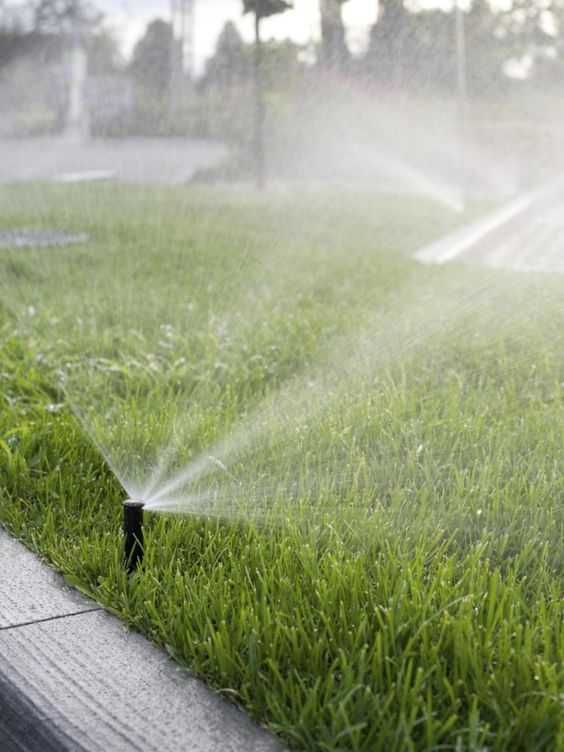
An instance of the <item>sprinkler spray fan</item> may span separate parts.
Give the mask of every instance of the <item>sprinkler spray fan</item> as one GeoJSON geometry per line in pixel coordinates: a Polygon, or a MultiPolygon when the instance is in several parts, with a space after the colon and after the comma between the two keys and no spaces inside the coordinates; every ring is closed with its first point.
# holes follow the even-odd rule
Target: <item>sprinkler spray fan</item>
{"type": "Polygon", "coordinates": [[[143,527],[143,518],[144,502],[132,499],[128,499],[123,504],[123,523],[124,545],[124,563],[128,574],[133,574],[141,564],[143,559],[143,548],[144,544],[143,527]]]}

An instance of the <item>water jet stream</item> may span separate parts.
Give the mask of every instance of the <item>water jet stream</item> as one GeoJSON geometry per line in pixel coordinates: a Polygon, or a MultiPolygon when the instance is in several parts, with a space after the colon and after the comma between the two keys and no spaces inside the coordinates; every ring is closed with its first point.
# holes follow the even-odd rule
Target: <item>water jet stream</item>
{"type": "MultiPolygon", "coordinates": [[[[370,377],[397,361],[401,356],[414,351],[434,336],[448,330],[455,330],[472,311],[479,310],[486,299],[492,306],[492,320],[499,320],[500,309],[492,304],[497,298],[503,303],[505,289],[501,286],[496,289],[497,277],[492,273],[480,287],[466,290],[463,296],[457,284],[450,291],[450,297],[442,290],[443,296],[426,315],[420,316],[435,291],[434,285],[423,291],[419,288],[419,296],[407,311],[403,309],[403,321],[408,330],[399,339],[402,347],[397,346],[397,335],[401,328],[396,321],[391,341],[386,335],[374,335],[372,329],[357,337],[354,345],[347,341],[331,352],[330,358],[314,373],[308,374],[308,382],[316,383],[315,393],[302,379],[289,384],[240,424],[234,432],[197,458],[146,497],[148,510],[180,509],[185,498],[187,514],[193,508],[197,496],[196,485],[215,473],[220,461],[222,473],[263,438],[277,431],[288,431],[296,419],[297,424],[321,414],[339,398],[340,390],[354,391],[356,380],[370,377]],[[349,364],[343,370],[342,363],[349,364]]],[[[374,326],[379,332],[386,331],[386,319],[390,321],[390,312],[385,319],[375,319],[374,326]]],[[[232,489],[232,496],[243,491],[232,489]]],[[[214,498],[213,491],[211,497],[205,497],[207,502],[214,498]]],[[[245,493],[253,491],[247,484],[245,493]]],[[[395,311],[392,321],[400,312],[395,311]]]]}
{"type": "MultiPolygon", "coordinates": [[[[418,251],[414,256],[420,263],[443,264],[458,259],[480,259],[487,265],[512,269],[528,269],[520,265],[518,249],[528,248],[523,232],[536,236],[534,247],[539,245],[537,219],[545,215],[551,216],[562,195],[564,188],[564,178],[559,178],[524,196],[519,197],[487,217],[418,251]]],[[[564,256],[564,245],[561,252],[564,256]]]]}

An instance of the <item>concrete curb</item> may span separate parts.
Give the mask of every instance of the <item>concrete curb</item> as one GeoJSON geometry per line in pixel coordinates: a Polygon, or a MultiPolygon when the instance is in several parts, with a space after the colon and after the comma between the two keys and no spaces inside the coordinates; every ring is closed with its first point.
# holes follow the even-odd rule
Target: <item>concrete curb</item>
{"type": "Polygon", "coordinates": [[[257,727],[247,716],[172,662],[165,653],[139,635],[128,631],[121,622],[91,601],[66,586],[61,578],[0,529],[0,749],[4,752],[127,752],[135,750],[141,752],[281,752],[281,745],[265,731],[257,727]]]}

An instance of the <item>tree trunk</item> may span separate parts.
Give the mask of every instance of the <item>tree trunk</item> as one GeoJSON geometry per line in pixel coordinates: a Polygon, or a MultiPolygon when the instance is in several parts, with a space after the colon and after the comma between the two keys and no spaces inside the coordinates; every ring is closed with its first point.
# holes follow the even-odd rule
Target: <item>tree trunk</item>
{"type": "Polygon", "coordinates": [[[328,69],[334,72],[343,73],[349,58],[349,54],[346,42],[344,24],[342,18],[342,0],[320,0],[321,28],[322,37],[321,56],[321,62],[328,69]]]}
{"type": "Polygon", "coordinates": [[[89,134],[89,122],[86,92],[88,69],[88,60],[81,33],[78,3],[74,1],[72,8],[71,23],[71,47],[68,56],[69,96],[65,132],[68,139],[80,141],[87,139],[89,134]]]}
{"type": "Polygon", "coordinates": [[[263,190],[266,183],[265,144],[264,140],[265,118],[264,83],[263,77],[262,52],[262,45],[260,25],[261,19],[259,12],[255,10],[255,34],[254,67],[255,105],[253,146],[255,166],[255,173],[256,185],[259,190],[263,190]]]}

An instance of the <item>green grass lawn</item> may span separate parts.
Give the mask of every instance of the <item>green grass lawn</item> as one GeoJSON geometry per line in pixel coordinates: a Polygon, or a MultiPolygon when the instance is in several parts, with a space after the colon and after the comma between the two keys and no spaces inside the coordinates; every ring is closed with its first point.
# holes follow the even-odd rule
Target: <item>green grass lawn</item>
{"type": "Polygon", "coordinates": [[[424,750],[564,750],[564,311],[559,280],[465,269],[419,268],[407,255],[462,220],[424,201],[326,192],[273,195],[267,200],[241,193],[167,189],[26,186],[0,189],[0,227],[57,227],[91,233],[85,246],[35,251],[0,251],[0,522],[82,589],[169,650],[171,654],[299,750],[331,751],[424,750]],[[203,500],[185,516],[147,515],[145,566],[129,581],[123,572],[119,531],[123,491],[113,472],[132,484],[153,468],[168,447],[170,474],[229,436],[238,437],[228,480],[211,477],[231,503],[207,511],[203,500]]]}

